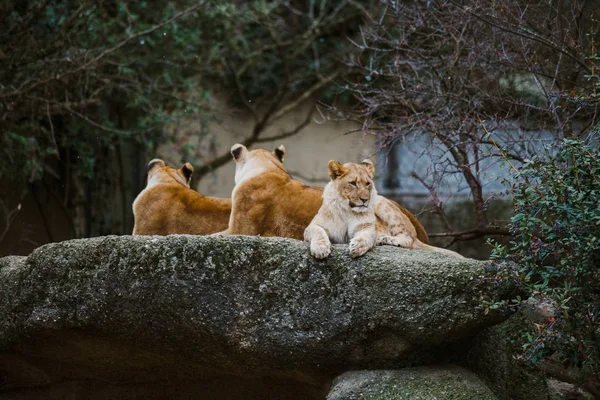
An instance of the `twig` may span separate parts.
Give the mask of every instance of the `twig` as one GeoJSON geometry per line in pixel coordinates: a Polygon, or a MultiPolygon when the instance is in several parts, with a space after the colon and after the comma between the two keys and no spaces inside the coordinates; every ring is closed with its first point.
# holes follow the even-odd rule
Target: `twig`
{"type": "Polygon", "coordinates": [[[262,143],[267,142],[284,139],[292,136],[297,134],[301,130],[310,124],[312,115],[314,111],[314,107],[311,108],[305,119],[297,126],[293,130],[279,134],[279,135],[257,139],[254,143],[262,143]]]}
{"type": "Polygon", "coordinates": [[[273,115],[272,120],[276,120],[284,115],[288,113],[296,108],[318,91],[324,87],[342,74],[340,69],[332,74],[327,77],[320,79],[320,81],[312,87],[308,89],[294,100],[293,102],[288,104],[280,109],[273,115]]]}
{"type": "Polygon", "coordinates": [[[491,132],[489,132],[483,121],[480,118],[479,122],[489,138],[490,138],[491,142],[496,149],[497,149],[504,159],[514,171],[518,173],[519,171],[509,160],[507,155],[505,154],[503,150],[496,142],[492,136],[491,132]]]}
{"type": "Polygon", "coordinates": [[[490,235],[510,235],[510,231],[508,229],[504,228],[488,227],[490,228],[476,228],[468,229],[463,231],[455,232],[429,233],[428,235],[431,237],[460,237],[460,240],[472,240],[483,236],[490,235]]]}
{"type": "Polygon", "coordinates": [[[5,205],[3,201],[0,200],[0,207],[2,208],[3,212],[6,216],[6,225],[4,229],[0,235],[0,242],[2,242],[9,230],[14,220],[21,209],[21,204],[19,203],[16,208],[9,212],[5,205]]]}
{"type": "Polygon", "coordinates": [[[582,67],[586,72],[590,72],[587,65],[578,58],[557,44],[543,38],[532,32],[529,36],[522,32],[517,31],[509,27],[500,25],[473,12],[457,3],[457,2],[453,0],[448,1],[460,9],[485,23],[504,31],[524,38],[530,40],[535,41],[541,44],[549,47],[567,56],[582,67]]]}
{"type": "Polygon", "coordinates": [[[58,147],[55,137],[54,126],[50,113],[50,104],[47,100],[46,105],[48,107],[46,107],[48,122],[50,126],[51,130],[51,139],[54,146],[54,150],[56,155],[60,158],[58,147]]]}
{"type": "MultiPolygon", "coordinates": [[[[259,122],[255,124],[252,134],[240,143],[247,147],[255,143],[264,142],[260,139],[260,135],[264,130],[267,124],[276,120],[286,114],[294,110],[298,107],[306,100],[329,83],[334,79],[341,74],[341,69],[329,76],[322,79],[295,99],[292,103],[287,104],[275,112],[277,103],[273,103],[270,109],[259,122]]],[[[225,164],[231,160],[231,154],[227,152],[218,156],[214,159],[198,168],[194,174],[199,180],[206,174],[225,164]]],[[[297,133],[310,122],[310,116],[300,124],[296,128],[289,132],[266,139],[268,140],[277,140],[289,137],[297,133]]]]}
{"type": "Polygon", "coordinates": [[[103,125],[90,119],[90,118],[74,110],[66,105],[62,105],[66,110],[87,122],[92,125],[102,130],[113,133],[122,134],[136,134],[148,132],[151,129],[139,131],[128,131],[111,128],[103,125]]]}
{"type": "Polygon", "coordinates": [[[427,184],[423,178],[419,176],[416,172],[412,171],[411,176],[421,183],[424,187],[428,189],[432,197],[433,203],[434,213],[438,215],[442,221],[445,227],[449,231],[454,231],[443,209],[442,204],[436,192],[431,185],[427,184]]]}

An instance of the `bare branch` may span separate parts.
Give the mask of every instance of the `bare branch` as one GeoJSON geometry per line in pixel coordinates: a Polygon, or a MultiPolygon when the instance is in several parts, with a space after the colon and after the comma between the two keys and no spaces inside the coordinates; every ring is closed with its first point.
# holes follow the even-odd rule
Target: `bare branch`
{"type": "Polygon", "coordinates": [[[509,236],[510,232],[507,228],[489,227],[486,228],[474,228],[456,232],[428,233],[429,237],[455,237],[460,239],[458,240],[473,240],[482,237],[492,235],[496,235],[509,236]]]}
{"type": "Polygon", "coordinates": [[[80,113],[69,106],[67,102],[61,105],[71,113],[85,121],[91,125],[95,127],[104,131],[113,133],[122,134],[138,134],[143,133],[148,131],[129,131],[112,128],[101,124],[91,119],[85,115],[80,113]]]}
{"type": "Polygon", "coordinates": [[[358,106],[346,113],[345,118],[359,123],[361,131],[377,136],[381,152],[394,143],[402,143],[405,151],[415,144],[414,157],[427,157],[428,164],[412,174],[429,192],[433,206],[427,210],[438,215],[446,231],[444,235],[457,240],[469,240],[491,234],[508,234],[507,230],[489,226],[483,190],[488,169],[504,159],[513,170],[542,149],[541,132],[552,132],[551,143],[559,138],[563,129],[572,129],[574,120],[590,126],[588,121],[594,120],[598,108],[591,103],[587,111],[582,104],[565,105],[558,99],[567,91],[575,93],[590,85],[581,78],[587,74],[589,62],[582,50],[589,47],[582,31],[569,37],[570,28],[582,17],[576,1],[571,10],[557,1],[529,4],[500,0],[491,7],[488,1],[476,0],[469,2],[389,2],[390,12],[364,26],[353,40],[357,51],[348,64],[356,73],[346,77],[347,90],[355,96],[358,106]],[[469,190],[477,226],[465,231],[456,231],[444,211],[440,197],[442,192],[450,198],[453,191],[469,190]],[[550,88],[562,92],[555,100],[550,88]],[[498,29],[510,34],[497,35],[498,29]]]}
{"type": "Polygon", "coordinates": [[[261,143],[279,140],[287,138],[296,135],[299,131],[303,129],[308,125],[309,125],[312,119],[312,115],[314,111],[314,107],[311,107],[304,120],[298,125],[290,131],[279,134],[274,136],[256,139],[255,143],[261,143]]]}
{"type": "Polygon", "coordinates": [[[0,206],[4,215],[5,222],[5,226],[3,230],[0,234],[0,242],[2,242],[6,236],[19,212],[21,209],[21,204],[19,203],[13,210],[9,211],[3,201],[0,200],[0,206]]]}
{"type": "Polygon", "coordinates": [[[452,231],[453,229],[451,225],[443,208],[443,204],[440,200],[437,191],[433,187],[433,185],[428,184],[425,180],[414,171],[411,172],[411,176],[419,181],[423,186],[427,188],[430,193],[432,197],[433,212],[439,216],[444,226],[448,231],[452,231]]]}
{"type": "Polygon", "coordinates": [[[301,105],[305,101],[322,89],[328,85],[334,80],[341,75],[341,68],[330,75],[326,77],[320,79],[317,83],[307,90],[305,91],[292,102],[286,105],[273,114],[272,119],[273,121],[278,119],[292,111],[301,105]]]}
{"type": "Polygon", "coordinates": [[[565,55],[578,64],[585,71],[589,73],[591,72],[586,64],[578,57],[570,53],[562,46],[545,37],[543,37],[531,31],[516,30],[509,26],[500,24],[493,21],[489,18],[487,18],[475,13],[452,0],[449,0],[449,2],[460,8],[467,13],[484,22],[501,30],[529,40],[535,41],[548,47],[565,55]]]}

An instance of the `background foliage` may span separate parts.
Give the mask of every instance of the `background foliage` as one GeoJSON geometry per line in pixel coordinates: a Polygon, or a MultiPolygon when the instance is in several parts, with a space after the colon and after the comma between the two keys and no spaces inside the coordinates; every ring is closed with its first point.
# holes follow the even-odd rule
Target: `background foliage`
{"type": "MultiPolygon", "coordinates": [[[[519,280],[533,295],[533,302],[547,302],[558,309],[556,318],[529,341],[526,356],[535,361],[550,355],[571,364],[593,377],[598,373],[598,179],[600,172],[596,134],[600,64],[597,3],[592,1],[434,0],[379,1],[327,0],[259,0],[135,2],[120,0],[5,0],[0,3],[0,209],[0,243],[11,236],[10,228],[22,209],[19,201],[30,195],[38,205],[51,241],[54,215],[43,215],[41,196],[54,200],[69,222],[69,237],[130,233],[132,197],[142,188],[145,165],[160,142],[173,141],[183,156],[195,164],[198,179],[232,159],[227,152],[219,154],[209,140],[192,147],[186,135],[171,135],[180,127],[196,126],[193,135],[211,139],[207,124],[241,110],[253,117],[253,128],[239,140],[247,146],[294,135],[311,121],[314,107],[291,129],[266,138],[265,129],[309,101],[321,99],[321,111],[331,118],[357,120],[360,132],[377,136],[382,150],[425,137],[424,155],[432,160],[426,173],[410,172],[430,193],[430,211],[439,217],[444,231],[430,234],[453,241],[512,234],[512,244],[495,246],[494,257],[510,267],[496,277],[519,280]],[[514,215],[508,228],[494,220],[488,207],[494,195],[485,195],[487,165],[508,161],[513,171],[514,215]],[[445,213],[453,194],[444,188],[444,178],[458,174],[470,195],[473,227],[453,225],[445,213]]],[[[493,306],[521,307],[530,303],[517,298],[513,303],[493,306]]]]}
{"type": "MultiPolygon", "coordinates": [[[[176,139],[170,134],[179,126],[197,126],[196,136],[209,136],[205,122],[229,116],[237,108],[253,114],[255,126],[241,141],[247,145],[266,139],[262,135],[269,124],[292,111],[309,98],[323,94],[345,67],[337,61],[351,45],[345,38],[356,28],[369,2],[359,4],[349,1],[294,2],[266,1],[198,1],[182,0],[163,2],[104,0],[66,2],[45,0],[5,1],[0,6],[0,117],[1,122],[0,155],[4,161],[0,166],[0,182],[12,182],[11,192],[37,192],[40,185],[63,205],[65,213],[75,220],[73,235],[80,236],[130,232],[130,198],[124,192],[138,193],[148,155],[151,159],[158,143],[178,139],[177,148],[196,165],[196,179],[230,160],[229,153],[216,154],[210,144],[193,148],[181,137],[176,139]],[[124,213],[108,222],[116,203],[120,203],[124,213]],[[214,92],[225,98],[226,109],[218,108],[214,92]]],[[[309,115],[294,129],[276,136],[282,138],[296,133],[310,121],[309,115]]],[[[15,205],[3,205],[9,215],[15,205]]]]}
{"type": "Polygon", "coordinates": [[[540,308],[545,311],[546,319],[540,321],[538,336],[528,335],[525,342],[523,358],[534,363],[549,359],[578,368],[586,378],[598,383],[600,370],[600,243],[600,150],[597,145],[589,146],[579,140],[565,139],[559,149],[547,148],[548,156],[531,160],[513,174],[512,189],[514,212],[510,222],[512,238],[509,246],[496,244],[492,255],[500,272],[496,279],[514,280],[524,286],[530,297],[494,304],[491,308],[540,308]]]}
{"type": "Polygon", "coordinates": [[[590,78],[597,72],[598,6],[592,1],[517,1],[509,0],[427,1],[383,1],[384,7],[372,12],[371,23],[365,25],[354,42],[356,50],[348,64],[356,73],[346,84],[360,105],[344,116],[358,122],[363,130],[376,136],[384,153],[390,148],[418,143],[415,158],[427,158],[429,168],[405,172],[426,187],[431,199],[430,211],[438,215],[445,230],[431,235],[455,240],[472,240],[491,235],[509,235],[508,231],[491,216],[487,207],[494,196],[484,189],[493,177],[487,174],[488,169],[507,159],[517,166],[542,151],[545,144],[558,143],[565,137],[584,137],[596,124],[597,90],[590,91],[590,78]],[[446,204],[450,203],[459,191],[466,192],[471,200],[472,227],[461,228],[448,217],[446,204]]]}

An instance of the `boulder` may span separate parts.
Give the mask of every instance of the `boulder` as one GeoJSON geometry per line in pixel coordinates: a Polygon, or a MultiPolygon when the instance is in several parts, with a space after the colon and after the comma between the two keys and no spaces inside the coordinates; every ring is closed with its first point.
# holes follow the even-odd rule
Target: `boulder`
{"type": "Polygon", "coordinates": [[[541,372],[528,363],[518,359],[514,356],[523,353],[522,346],[524,342],[524,331],[535,336],[534,326],[523,312],[518,312],[502,323],[486,329],[473,338],[470,349],[465,353],[462,364],[477,373],[497,395],[500,400],[545,400],[549,398],[546,380],[541,372]]]}
{"type": "Polygon", "coordinates": [[[528,341],[525,334],[534,337],[539,334],[538,323],[548,324],[545,309],[526,309],[522,308],[500,324],[487,328],[475,336],[470,342],[469,349],[461,355],[459,363],[477,374],[497,396],[499,400],[556,400],[567,399],[571,400],[584,399],[599,398],[599,391],[592,381],[582,381],[581,371],[574,367],[568,367],[551,356],[546,356],[544,360],[538,360],[535,365],[527,359],[528,352],[524,348],[528,341]]]}
{"type": "Polygon", "coordinates": [[[452,258],[433,253],[382,246],[357,259],[349,258],[346,246],[334,246],[331,256],[322,262],[311,257],[307,244],[292,239],[239,236],[222,237],[174,235],[166,237],[105,237],[75,240],[41,246],[28,257],[0,258],[0,390],[11,391],[29,387],[41,388],[77,382],[100,384],[108,382],[115,390],[164,381],[206,383],[221,379],[226,387],[249,387],[261,380],[271,392],[277,386],[306,398],[323,398],[332,377],[350,369],[392,368],[443,361],[465,340],[505,318],[498,312],[485,316],[480,306],[482,296],[496,299],[513,297],[513,288],[501,285],[498,289],[482,277],[484,262],[452,258]]]}
{"type": "Polygon", "coordinates": [[[492,391],[472,373],[462,368],[450,365],[391,370],[355,371],[345,373],[335,380],[332,389],[328,395],[326,400],[497,400],[492,391]]]}
{"type": "Polygon", "coordinates": [[[562,400],[566,399],[573,400],[595,400],[599,398],[583,388],[581,384],[570,383],[558,380],[551,377],[548,381],[548,392],[549,394],[548,399],[553,400],[562,400]]]}

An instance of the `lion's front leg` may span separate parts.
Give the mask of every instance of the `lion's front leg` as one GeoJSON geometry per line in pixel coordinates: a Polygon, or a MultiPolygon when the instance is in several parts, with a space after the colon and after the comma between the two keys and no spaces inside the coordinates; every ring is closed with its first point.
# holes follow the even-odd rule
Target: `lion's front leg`
{"type": "Polygon", "coordinates": [[[310,243],[310,249],[311,253],[315,258],[320,259],[326,258],[330,254],[331,248],[331,243],[326,231],[323,227],[311,223],[306,229],[304,233],[304,240],[310,243]]]}
{"type": "Polygon", "coordinates": [[[355,231],[351,240],[349,244],[349,253],[352,258],[358,257],[364,254],[368,251],[375,246],[377,236],[374,224],[367,224],[360,227],[355,231]]]}

